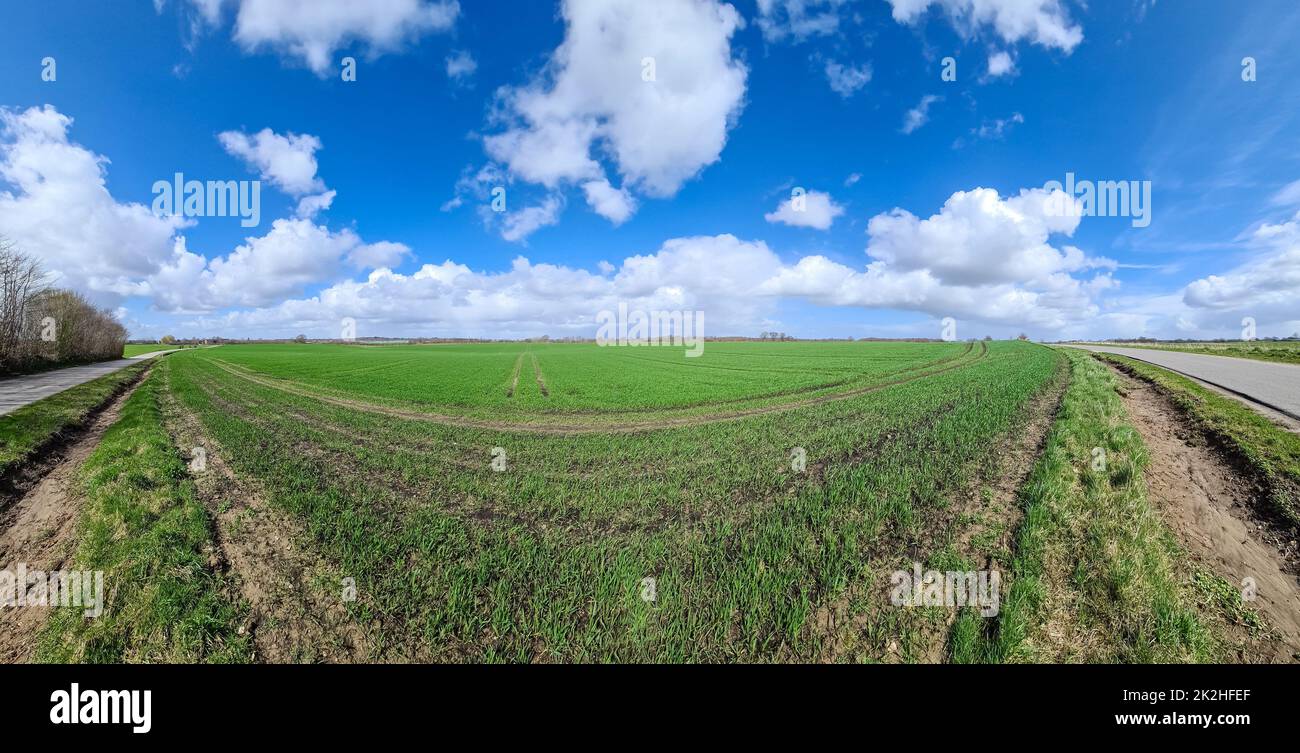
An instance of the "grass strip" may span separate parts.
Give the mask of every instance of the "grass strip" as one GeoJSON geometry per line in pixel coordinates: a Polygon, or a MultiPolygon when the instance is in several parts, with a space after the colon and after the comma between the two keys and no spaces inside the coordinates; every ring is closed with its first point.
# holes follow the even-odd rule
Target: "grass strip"
{"type": "Polygon", "coordinates": [[[1008,593],[1005,582],[999,622],[992,631],[980,631],[965,614],[953,630],[953,660],[963,662],[1088,662],[1155,663],[1216,661],[1223,645],[1194,607],[1201,599],[1182,551],[1147,499],[1143,473],[1149,459],[1140,435],[1128,421],[1113,375],[1087,353],[1065,350],[1071,364],[1071,380],[1044,451],[1020,494],[1026,515],[1017,534],[1008,593]]]}
{"type": "Polygon", "coordinates": [[[82,423],[93,413],[132,382],[148,365],[143,363],[98,378],[30,404],[0,418],[0,476],[5,475],[62,432],[82,423]]]}
{"type": "Polygon", "coordinates": [[[213,548],[211,521],[198,498],[183,461],[164,428],[159,403],[160,381],[150,376],[125,403],[120,416],[79,471],[85,502],[72,569],[104,572],[104,613],[96,618],[86,618],[81,607],[55,610],[40,639],[38,662],[137,663],[249,662],[252,654],[248,637],[238,635],[239,608],[226,597],[225,582],[209,568],[209,554],[213,548]]]}

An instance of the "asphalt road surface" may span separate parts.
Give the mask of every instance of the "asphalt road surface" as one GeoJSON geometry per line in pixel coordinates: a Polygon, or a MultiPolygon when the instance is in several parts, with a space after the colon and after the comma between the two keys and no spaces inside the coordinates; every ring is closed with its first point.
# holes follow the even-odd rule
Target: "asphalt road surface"
{"type": "Polygon", "coordinates": [[[1088,345],[1070,345],[1087,350],[1117,354],[1143,361],[1198,379],[1269,407],[1300,420],[1300,365],[1270,362],[1239,358],[1143,348],[1134,348],[1088,345]]]}
{"type": "Polygon", "coordinates": [[[0,415],[4,415],[49,396],[162,354],[174,351],[163,350],[134,357],[8,378],[0,380],[0,415]]]}

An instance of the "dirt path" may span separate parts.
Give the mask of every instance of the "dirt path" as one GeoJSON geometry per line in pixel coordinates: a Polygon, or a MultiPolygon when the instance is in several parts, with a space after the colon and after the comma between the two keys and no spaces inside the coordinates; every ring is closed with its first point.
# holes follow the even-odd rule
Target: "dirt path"
{"type": "MultiPolygon", "coordinates": [[[[61,449],[59,461],[30,489],[0,514],[0,569],[12,570],[20,563],[25,563],[29,572],[36,570],[50,571],[63,569],[75,550],[75,533],[81,509],[81,499],[77,483],[77,471],[118,417],[124,403],[137,387],[137,383],[117,396],[84,430],[61,449]]],[[[38,633],[45,624],[50,610],[45,607],[28,606],[20,608],[0,608],[0,663],[16,663],[29,661],[33,654],[38,633]]]]}
{"type": "Polygon", "coordinates": [[[1235,586],[1244,588],[1253,580],[1258,597],[1247,605],[1257,610],[1280,637],[1273,649],[1272,661],[1289,662],[1300,660],[1300,583],[1295,575],[1297,563],[1280,548],[1285,538],[1257,516],[1259,489],[1212,448],[1168,399],[1153,386],[1114,369],[1123,386],[1122,398],[1134,425],[1138,429],[1151,456],[1146,475],[1149,496],[1179,540],[1197,560],[1235,586]]]}
{"type": "MultiPolygon", "coordinates": [[[[629,433],[695,426],[787,411],[856,397],[966,367],[986,357],[988,352],[987,344],[980,342],[978,352],[972,357],[921,365],[913,372],[884,381],[840,392],[783,403],[710,414],[696,414],[635,422],[570,424],[515,423],[401,409],[354,399],[329,396],[286,381],[264,377],[215,359],[211,363],[232,376],[275,390],[345,408],[410,420],[431,422],[455,427],[539,434],[561,435],[629,433]],[[933,368],[937,363],[946,364],[940,368],[933,368]]],[[[973,346],[961,355],[966,356],[974,351],[973,346]]]]}
{"type": "Polygon", "coordinates": [[[193,457],[193,448],[203,447],[204,468],[190,467],[200,497],[215,521],[215,537],[219,552],[213,566],[230,573],[239,590],[236,599],[246,601],[251,613],[243,629],[252,633],[256,661],[272,663],[339,663],[368,661],[371,655],[367,638],[346,608],[344,580],[323,560],[298,544],[307,537],[300,523],[268,504],[257,485],[236,475],[224,459],[224,450],[206,435],[192,415],[182,409],[168,393],[165,403],[166,422],[181,451],[193,457]]]}

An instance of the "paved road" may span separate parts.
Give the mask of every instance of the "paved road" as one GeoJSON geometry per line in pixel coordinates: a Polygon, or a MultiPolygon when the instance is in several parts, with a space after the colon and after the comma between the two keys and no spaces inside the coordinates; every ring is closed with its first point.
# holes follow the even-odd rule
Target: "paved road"
{"type": "Polygon", "coordinates": [[[0,415],[4,415],[44,398],[145,360],[174,351],[164,350],[133,357],[15,377],[0,379],[0,415]]]}
{"type": "Polygon", "coordinates": [[[1157,365],[1198,379],[1254,400],[1286,414],[1300,420],[1300,365],[1277,363],[1230,357],[1141,348],[1083,345],[1072,346],[1089,350],[1118,354],[1157,365]]]}

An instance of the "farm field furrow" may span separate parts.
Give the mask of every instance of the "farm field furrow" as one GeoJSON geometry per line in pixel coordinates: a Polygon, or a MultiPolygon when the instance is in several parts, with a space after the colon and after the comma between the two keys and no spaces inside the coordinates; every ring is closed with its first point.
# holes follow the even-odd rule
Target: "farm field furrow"
{"type": "MultiPolygon", "coordinates": [[[[240,348],[174,355],[162,364],[165,383],[233,470],[264,487],[268,502],[303,524],[301,546],[329,560],[332,570],[356,579],[359,598],[350,608],[376,659],[503,661],[636,660],[926,660],[944,656],[948,611],[889,609],[888,574],[913,562],[957,564],[971,554],[960,533],[973,522],[957,512],[1002,463],[992,449],[1024,423],[1062,373],[1062,357],[1037,345],[1002,342],[970,348],[963,344],[826,344],[839,371],[877,389],[730,420],[627,433],[605,432],[559,435],[450,425],[364,410],[279,388],[297,372],[318,384],[368,397],[360,384],[330,377],[376,349],[315,346],[310,370],[275,351],[264,357],[240,348]],[[237,363],[274,378],[274,386],[248,380],[230,367],[237,363]]],[[[533,378],[533,357],[554,398],[571,379],[588,375],[577,394],[606,394],[631,362],[617,350],[532,344],[521,365],[517,391],[545,400],[533,378]]],[[[520,346],[466,348],[469,362],[492,365],[491,374],[453,366],[451,380],[479,379],[484,403],[503,402],[522,350],[520,346]]],[[[658,391],[662,405],[701,404],[692,379],[690,392],[670,383],[658,391]]],[[[789,382],[774,384],[770,373],[750,388],[760,395],[801,385],[795,369],[789,382]]],[[[700,389],[720,400],[745,396],[738,387],[721,394],[705,384],[700,389]]],[[[402,370],[440,390],[436,376],[402,370]]],[[[431,358],[451,365],[446,346],[431,358]]],[[[382,396],[392,386],[375,383],[371,392],[382,396]]]]}

